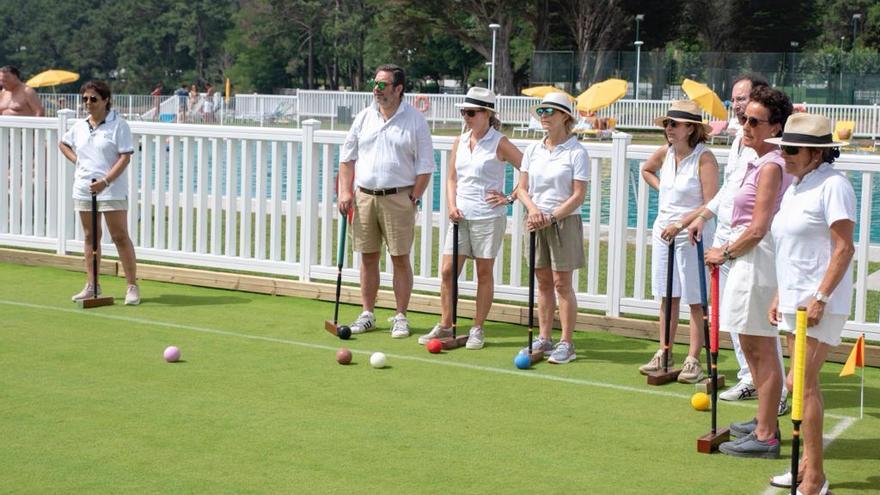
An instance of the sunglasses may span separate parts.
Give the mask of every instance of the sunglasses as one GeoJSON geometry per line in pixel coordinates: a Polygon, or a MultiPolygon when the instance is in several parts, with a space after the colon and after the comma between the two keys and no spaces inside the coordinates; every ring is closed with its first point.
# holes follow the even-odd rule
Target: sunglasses
{"type": "Polygon", "coordinates": [[[369,83],[371,89],[377,88],[377,86],[380,91],[384,91],[387,86],[391,84],[389,83],[384,81],[380,81],[370,80],[369,83]]]}
{"type": "Polygon", "coordinates": [[[667,119],[662,122],[664,128],[669,127],[673,128],[673,129],[677,127],[680,123],[674,120],[668,119],[667,119]]]}
{"type": "Polygon", "coordinates": [[[794,156],[798,154],[802,148],[803,147],[797,146],[784,145],[780,147],[783,153],[790,156],[794,156]]]}
{"type": "Polygon", "coordinates": [[[465,116],[473,118],[477,113],[481,113],[485,110],[477,109],[460,109],[460,113],[463,118],[465,116]]]}
{"type": "Polygon", "coordinates": [[[100,98],[96,96],[84,96],[86,95],[82,96],[82,102],[84,103],[89,102],[94,103],[99,102],[100,98]]]}
{"type": "Polygon", "coordinates": [[[745,122],[751,127],[757,127],[759,124],[764,123],[769,123],[769,120],[763,119],[759,119],[755,117],[748,117],[747,115],[745,122]]]}
{"type": "Polygon", "coordinates": [[[555,110],[554,108],[539,108],[535,110],[535,112],[538,116],[542,116],[544,115],[551,116],[554,114],[555,110]]]}

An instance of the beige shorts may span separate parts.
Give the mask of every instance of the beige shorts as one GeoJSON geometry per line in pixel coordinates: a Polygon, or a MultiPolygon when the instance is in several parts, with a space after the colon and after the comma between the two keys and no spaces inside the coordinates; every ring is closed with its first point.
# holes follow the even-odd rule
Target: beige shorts
{"type": "MultiPolygon", "coordinates": [[[[460,220],[459,225],[459,255],[471,258],[488,259],[495,259],[503,243],[507,219],[503,216],[493,218],[476,220],[460,220]]],[[[453,223],[450,222],[445,241],[443,255],[453,255],[453,223]]]]}
{"type": "MultiPolygon", "coordinates": [[[[559,228],[557,236],[557,230],[552,224],[536,232],[536,243],[535,268],[544,268],[549,266],[553,271],[565,272],[585,267],[585,259],[583,239],[583,228],[581,215],[570,215],[557,222],[559,228]]],[[[529,233],[526,229],[525,235],[524,254],[528,260],[529,252],[529,233]]]]}
{"type": "MultiPolygon", "coordinates": [[[[807,336],[814,338],[820,342],[833,346],[839,345],[841,341],[841,335],[848,316],[835,314],[829,314],[825,313],[817,326],[807,327],[807,336]]],[[[782,317],[778,324],[779,330],[794,334],[796,326],[796,315],[789,313],[782,313],[782,317]]]]}
{"type": "MultiPolygon", "coordinates": [[[[128,209],[128,200],[99,200],[97,203],[99,212],[114,211],[124,211],[128,209]]],[[[74,200],[74,210],[79,211],[92,212],[92,200],[78,200],[74,200]]]]}
{"type": "Polygon", "coordinates": [[[399,188],[397,193],[384,196],[376,196],[365,193],[358,189],[355,195],[354,212],[352,223],[353,251],[369,254],[379,252],[383,239],[391,256],[398,256],[410,253],[414,239],[415,217],[417,208],[409,198],[412,187],[399,188]]]}

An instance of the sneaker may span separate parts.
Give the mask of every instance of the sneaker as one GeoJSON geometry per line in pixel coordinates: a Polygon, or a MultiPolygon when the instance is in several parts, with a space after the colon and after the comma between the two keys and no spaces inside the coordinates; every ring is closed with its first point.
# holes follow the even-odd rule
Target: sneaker
{"type": "Polygon", "coordinates": [[[781,399],[779,403],[777,416],[782,416],[786,415],[789,411],[790,410],[789,403],[787,396],[781,399]]]}
{"type": "Polygon", "coordinates": [[[427,344],[431,340],[435,338],[441,339],[448,338],[452,337],[452,328],[443,328],[438,322],[429,333],[422,335],[418,338],[418,344],[423,345],[427,344]]]}
{"type": "Polygon", "coordinates": [[[410,331],[407,318],[403,313],[398,313],[389,319],[392,323],[391,334],[392,338],[405,338],[410,336],[410,331]]]}
{"type": "Polygon", "coordinates": [[[574,344],[563,341],[559,341],[556,345],[551,355],[548,360],[548,363],[557,364],[565,364],[576,359],[575,349],[574,344]]]}
{"type": "MultiPolygon", "coordinates": [[[[639,372],[644,375],[646,375],[663,369],[663,356],[664,354],[663,349],[659,349],[653,356],[649,362],[639,368],[639,372]]],[[[673,369],[674,363],[672,354],[670,350],[668,367],[673,369]]]]}
{"type": "Polygon", "coordinates": [[[466,348],[470,350],[478,350],[484,348],[484,335],[482,327],[475,326],[470,329],[468,339],[466,343],[466,348]]]}
{"type": "Polygon", "coordinates": [[[126,292],[125,300],[124,305],[136,305],[140,304],[140,300],[139,287],[136,285],[129,285],[126,292]]]}
{"type": "Polygon", "coordinates": [[[735,386],[720,393],[718,397],[722,400],[731,401],[748,400],[757,399],[758,395],[757,389],[750,383],[744,381],[740,381],[735,386]]]}
{"type": "Polygon", "coordinates": [[[731,423],[729,426],[731,437],[736,438],[741,438],[753,433],[757,425],[757,419],[753,417],[751,420],[745,422],[735,423],[731,423]]]}
{"type": "Polygon", "coordinates": [[[688,355],[685,359],[682,370],[678,377],[678,382],[683,383],[696,384],[705,377],[699,360],[688,355]]]}
{"type": "Polygon", "coordinates": [[[780,452],[780,440],[776,436],[766,441],[759,441],[753,432],[742,439],[723,443],[719,446],[719,450],[725,454],[737,457],[759,458],[778,459],[780,452]]]}
{"type": "MultiPolygon", "coordinates": [[[[552,338],[544,340],[541,336],[532,341],[532,352],[537,351],[543,351],[545,357],[550,354],[553,350],[553,345],[552,338]]],[[[527,346],[520,350],[520,353],[529,353],[529,347],[527,346]]]]}
{"type": "MultiPolygon", "coordinates": [[[[74,302],[94,297],[95,295],[91,284],[87,283],[81,291],[71,297],[71,301],[74,302]]],[[[100,285],[98,285],[97,295],[101,295],[102,291],[100,285]]]]}
{"type": "Polygon", "coordinates": [[[376,322],[374,314],[369,311],[363,311],[358,317],[350,326],[351,334],[359,334],[364,333],[374,327],[376,322]]]}
{"type": "MultiPolygon", "coordinates": [[[[770,485],[775,487],[782,488],[790,489],[792,481],[792,473],[789,471],[782,474],[773,476],[770,479],[770,485]]],[[[803,475],[803,471],[799,471],[800,477],[804,476],[803,475]]],[[[800,479],[797,484],[800,485],[800,479]]]]}

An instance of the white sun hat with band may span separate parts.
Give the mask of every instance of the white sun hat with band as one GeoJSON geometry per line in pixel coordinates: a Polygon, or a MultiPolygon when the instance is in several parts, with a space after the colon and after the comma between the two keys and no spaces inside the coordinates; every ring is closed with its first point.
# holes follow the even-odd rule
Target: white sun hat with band
{"type": "Polygon", "coordinates": [[[573,107],[574,103],[566,93],[560,92],[551,92],[544,96],[540,104],[532,106],[529,110],[529,113],[536,119],[540,121],[541,116],[536,113],[537,108],[551,108],[555,110],[560,111],[568,115],[572,118],[576,120],[573,107]]]}
{"type": "Polygon", "coordinates": [[[496,95],[491,91],[485,88],[479,87],[472,87],[467,92],[464,103],[456,104],[453,106],[463,109],[482,109],[497,113],[496,106],[496,95]]]}
{"type": "Polygon", "coordinates": [[[834,141],[832,131],[832,125],[829,119],[821,115],[805,113],[795,113],[788,118],[781,137],[766,139],[765,142],[782,146],[817,147],[840,147],[850,144],[844,141],[834,141]]]}
{"type": "Polygon", "coordinates": [[[702,125],[707,132],[711,132],[711,127],[702,121],[701,110],[698,104],[691,100],[680,100],[673,101],[665,116],[661,116],[654,119],[654,123],[660,127],[665,127],[665,121],[670,120],[687,123],[702,125]]]}

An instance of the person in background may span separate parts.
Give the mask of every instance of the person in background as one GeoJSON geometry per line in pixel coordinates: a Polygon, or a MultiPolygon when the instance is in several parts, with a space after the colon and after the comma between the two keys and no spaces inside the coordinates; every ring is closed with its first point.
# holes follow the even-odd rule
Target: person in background
{"type": "MultiPolygon", "coordinates": [[[[715,156],[705,144],[711,128],[703,123],[699,106],[694,101],[674,101],[665,115],[655,119],[655,123],[664,128],[667,144],[656,151],[642,166],[642,175],[647,184],[659,192],[659,210],[652,229],[652,292],[660,301],[660,347],[648,362],[639,368],[640,373],[648,374],[662,369],[666,334],[665,323],[669,243],[675,240],[670,327],[668,332],[671,343],[675,341],[680,304],[686,304],[690,309],[689,349],[677,381],[684,383],[696,383],[705,376],[699,358],[703,343],[702,319],[703,315],[700,282],[700,271],[706,268],[698,263],[697,247],[689,241],[685,226],[690,224],[718,190],[718,166],[715,156]]],[[[714,223],[710,221],[703,233],[707,243],[711,241],[714,223]]],[[[669,347],[669,368],[673,366],[672,345],[669,347]]]]}
{"type": "Polygon", "coordinates": [[[203,105],[203,112],[205,117],[205,121],[210,123],[214,123],[214,103],[215,89],[211,83],[206,83],[206,92],[205,99],[203,105]]]}
{"type": "Polygon", "coordinates": [[[163,84],[160,80],[151,92],[152,100],[154,111],[154,120],[160,120],[160,108],[161,98],[162,92],[164,88],[163,84]]]}
{"type": "Polygon", "coordinates": [[[186,121],[186,115],[188,92],[185,84],[181,84],[181,86],[174,91],[174,95],[178,98],[178,117],[177,119],[178,123],[182,123],[186,121]]]}
{"type": "Polygon", "coordinates": [[[21,81],[20,71],[15,66],[7,66],[0,67],[0,104],[0,116],[35,116],[40,117],[45,115],[44,109],[35,90],[21,81]]]}

